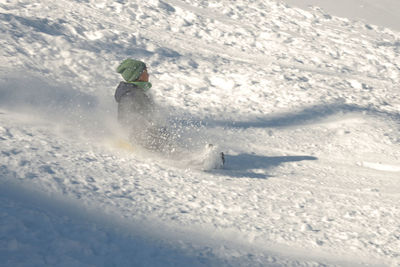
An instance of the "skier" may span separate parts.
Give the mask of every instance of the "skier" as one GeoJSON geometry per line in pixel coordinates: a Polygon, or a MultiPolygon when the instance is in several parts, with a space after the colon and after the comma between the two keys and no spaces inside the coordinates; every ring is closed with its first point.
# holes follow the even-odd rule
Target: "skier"
{"type": "MultiPolygon", "coordinates": [[[[163,152],[164,155],[172,155],[177,152],[177,136],[173,134],[160,124],[154,102],[148,92],[152,85],[149,81],[149,76],[145,62],[132,59],[126,59],[117,67],[117,72],[120,73],[125,81],[121,81],[116,90],[115,95],[115,99],[118,104],[118,120],[124,130],[128,132],[130,144],[137,145],[151,151],[163,152]]],[[[221,168],[224,163],[224,154],[220,152],[211,144],[207,144],[206,148],[200,157],[200,161],[204,169],[221,168]]],[[[181,150],[181,155],[186,155],[181,150]]],[[[188,155],[189,161],[193,161],[188,155]]]]}
{"type": "Polygon", "coordinates": [[[128,58],[117,67],[117,72],[120,73],[125,81],[121,81],[116,90],[115,95],[115,99],[118,104],[118,120],[123,129],[128,133],[130,142],[135,145],[139,145],[147,149],[166,152],[170,148],[168,143],[169,135],[164,127],[160,127],[155,119],[155,115],[156,111],[154,102],[148,92],[152,85],[149,81],[149,76],[146,65],[144,62],[128,58]]]}

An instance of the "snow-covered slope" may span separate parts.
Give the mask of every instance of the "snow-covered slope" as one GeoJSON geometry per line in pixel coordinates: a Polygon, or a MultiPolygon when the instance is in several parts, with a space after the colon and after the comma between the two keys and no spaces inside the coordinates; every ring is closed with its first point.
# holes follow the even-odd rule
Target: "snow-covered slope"
{"type": "Polygon", "coordinates": [[[197,1],[193,0],[109,1],[38,1],[0,1],[0,152],[0,266],[222,266],[310,266],[329,265],[352,266],[362,265],[395,266],[400,264],[400,96],[400,32],[330,15],[317,8],[306,11],[273,1],[197,1]],[[153,96],[166,118],[179,132],[185,145],[215,143],[226,153],[226,165],[224,170],[202,171],[188,163],[125,150],[115,145],[120,135],[116,121],[116,105],[112,96],[120,78],[115,69],[119,62],[128,57],[139,58],[148,64],[153,96]]]}
{"type": "Polygon", "coordinates": [[[400,8],[400,2],[396,0],[382,0],[378,1],[372,0],[353,0],[349,1],[343,0],[337,0],[333,1],[327,0],[284,0],[285,3],[305,9],[312,7],[318,7],[323,9],[333,15],[344,17],[356,20],[362,20],[367,23],[389,28],[399,31],[400,29],[400,18],[397,13],[400,8]]]}

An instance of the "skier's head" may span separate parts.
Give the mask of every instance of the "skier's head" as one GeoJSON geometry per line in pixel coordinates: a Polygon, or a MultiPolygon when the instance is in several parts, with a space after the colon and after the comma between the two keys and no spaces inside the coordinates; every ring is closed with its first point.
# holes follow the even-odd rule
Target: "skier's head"
{"type": "Polygon", "coordinates": [[[120,64],[117,69],[117,72],[121,74],[125,81],[130,82],[139,81],[148,82],[149,74],[148,76],[146,65],[144,62],[132,59],[128,58],[130,59],[126,59],[122,62],[120,64]]]}

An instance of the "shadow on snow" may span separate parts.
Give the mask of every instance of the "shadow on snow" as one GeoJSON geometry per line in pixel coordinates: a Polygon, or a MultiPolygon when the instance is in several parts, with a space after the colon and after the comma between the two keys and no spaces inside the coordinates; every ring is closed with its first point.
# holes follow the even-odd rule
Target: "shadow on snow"
{"type": "Polygon", "coordinates": [[[307,107],[299,111],[288,113],[282,113],[280,114],[267,116],[263,118],[257,118],[244,121],[234,121],[212,120],[207,120],[207,125],[210,127],[217,127],[240,128],[244,129],[253,128],[279,128],[310,124],[311,124],[333,115],[339,114],[356,113],[354,112],[363,113],[369,115],[381,117],[387,119],[391,119],[400,122],[400,114],[380,111],[372,107],[361,107],[359,106],[341,103],[333,103],[329,104],[324,104],[307,107]]]}
{"type": "Polygon", "coordinates": [[[308,156],[274,156],[270,157],[266,156],[251,154],[240,154],[238,155],[225,155],[226,163],[225,169],[220,172],[228,176],[231,176],[237,178],[254,178],[265,179],[271,176],[264,172],[268,170],[276,167],[284,163],[304,161],[318,160],[318,157],[308,156]],[[261,170],[261,172],[255,172],[255,170],[261,170]]]}
{"type": "MultiPolygon", "coordinates": [[[[182,241],[170,240],[167,227],[165,233],[157,226],[156,230],[149,223],[135,222],[124,219],[117,214],[108,214],[99,208],[82,205],[79,200],[55,194],[46,194],[30,184],[9,181],[1,175],[0,184],[0,211],[3,217],[2,222],[3,229],[1,233],[5,243],[16,244],[12,249],[0,251],[0,258],[7,266],[26,265],[32,265],[32,261],[39,266],[54,266],[62,262],[70,266],[194,266],[219,266],[228,264],[224,258],[220,258],[218,254],[203,248],[192,248],[188,245],[184,246],[182,241]]],[[[237,260],[250,261],[246,257],[237,260]]]]}

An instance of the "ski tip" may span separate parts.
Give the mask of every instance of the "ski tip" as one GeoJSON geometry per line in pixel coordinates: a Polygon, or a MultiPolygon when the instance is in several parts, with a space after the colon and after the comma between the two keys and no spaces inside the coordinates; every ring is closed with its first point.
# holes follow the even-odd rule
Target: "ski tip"
{"type": "Polygon", "coordinates": [[[225,164],[225,156],[224,152],[220,152],[220,153],[222,164],[223,167],[225,164]]]}

